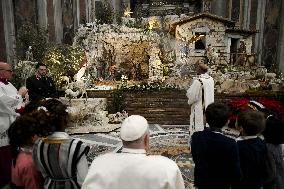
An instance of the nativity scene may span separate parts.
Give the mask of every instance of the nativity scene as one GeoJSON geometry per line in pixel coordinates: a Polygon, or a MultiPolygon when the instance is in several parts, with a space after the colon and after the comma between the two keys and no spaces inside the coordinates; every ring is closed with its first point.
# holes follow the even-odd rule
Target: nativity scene
{"type": "MultiPolygon", "coordinates": [[[[210,150],[200,151],[203,139],[213,135],[229,147],[231,153],[238,153],[237,149],[252,137],[261,146],[269,151],[272,143],[279,154],[278,163],[283,165],[282,145],[284,140],[283,134],[284,100],[284,28],[283,1],[215,0],[90,0],[83,1],[65,0],[53,0],[27,1],[5,0],[0,3],[0,37],[4,43],[0,43],[0,86],[4,92],[0,92],[0,111],[9,110],[9,120],[16,120],[14,124],[8,122],[0,128],[0,142],[4,146],[14,145],[17,159],[28,145],[22,145],[11,133],[25,133],[18,125],[35,125],[32,120],[42,116],[42,120],[35,121],[45,129],[31,128],[33,136],[26,136],[29,144],[29,158],[34,158],[35,164],[42,165],[42,157],[31,156],[31,149],[40,151],[48,145],[54,150],[60,145],[78,150],[72,156],[78,156],[78,164],[75,173],[63,181],[66,185],[75,184],[79,188],[95,187],[98,183],[96,175],[102,174],[106,171],[116,171],[90,164],[94,161],[105,165],[104,155],[110,152],[115,156],[119,154],[125,155],[127,162],[136,169],[129,154],[150,158],[157,155],[159,159],[158,164],[175,171],[173,188],[202,188],[209,181],[202,177],[202,159],[207,156],[210,150]],[[259,125],[252,131],[245,130],[249,114],[259,125]],[[42,98],[33,101],[33,87],[42,92],[42,98]],[[29,83],[31,78],[41,85],[34,86],[29,83]],[[49,95],[48,87],[54,87],[54,95],[49,95]],[[71,137],[75,144],[66,143],[71,137]],[[37,142],[33,141],[35,136],[41,136],[37,142]],[[8,137],[16,143],[9,144],[8,137]],[[214,125],[216,120],[222,125],[214,125]],[[53,143],[53,137],[59,140],[53,143]],[[49,121],[55,125],[50,127],[49,121]],[[6,88],[11,95],[5,92],[6,88]]],[[[240,171],[244,171],[241,166],[235,170],[226,170],[236,175],[218,183],[212,181],[212,186],[221,187],[220,183],[233,188],[233,184],[224,181],[237,178],[240,171]]],[[[45,181],[53,178],[44,166],[39,166],[45,181]]],[[[149,172],[153,171],[153,178],[157,177],[160,167],[148,171],[145,160],[145,171],[149,172]]],[[[259,176],[258,180],[262,187],[269,185],[267,180],[259,176]]],[[[215,165],[224,163],[206,161],[215,166],[214,171],[222,169],[215,165]]],[[[139,180],[141,187],[147,188],[148,181],[139,180]]],[[[275,184],[284,186],[283,181],[275,177],[275,184]]],[[[22,183],[11,180],[18,187],[22,187],[22,183]]],[[[121,188],[128,188],[122,184],[114,182],[121,188]]],[[[52,153],[40,153],[52,157],[52,153]]],[[[236,154],[232,154],[229,159],[233,160],[236,154]]],[[[128,176],[134,178],[137,172],[128,176]]],[[[107,178],[105,182],[111,182],[111,178],[107,178]]],[[[54,188],[51,182],[45,183],[54,188]]],[[[9,154],[4,148],[3,154],[9,154]]],[[[240,181],[239,186],[245,186],[240,181]]],[[[0,187],[2,187],[1,173],[0,187]]],[[[208,144],[214,144],[208,140],[208,144]]],[[[224,169],[230,165],[224,165],[224,169]]]]}

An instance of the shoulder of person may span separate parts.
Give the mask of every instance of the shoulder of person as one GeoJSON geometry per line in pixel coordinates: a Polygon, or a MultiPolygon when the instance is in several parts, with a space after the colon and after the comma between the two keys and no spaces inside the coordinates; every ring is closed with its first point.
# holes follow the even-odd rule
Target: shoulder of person
{"type": "Polygon", "coordinates": [[[122,153],[119,153],[109,152],[104,154],[103,154],[96,157],[94,160],[106,159],[114,157],[120,154],[122,153]]]}
{"type": "Polygon", "coordinates": [[[200,82],[201,78],[200,76],[196,76],[198,77],[193,77],[193,79],[191,81],[191,85],[194,84],[202,82],[201,81],[200,82]]]}
{"type": "Polygon", "coordinates": [[[17,161],[17,167],[21,168],[22,169],[32,167],[34,167],[34,162],[32,156],[33,155],[28,153],[22,152],[18,154],[17,161]]]}
{"type": "Polygon", "coordinates": [[[207,73],[203,73],[205,74],[201,74],[200,77],[200,78],[205,79],[212,79],[212,77],[207,73]]]}
{"type": "Polygon", "coordinates": [[[79,139],[70,137],[69,139],[65,140],[66,143],[70,143],[72,145],[76,145],[76,146],[80,145],[80,148],[83,149],[87,149],[88,152],[90,148],[90,146],[86,144],[86,143],[79,139]]]}
{"type": "Polygon", "coordinates": [[[37,76],[33,75],[29,77],[28,76],[27,81],[28,81],[36,79],[36,77],[37,76]]]}
{"type": "Polygon", "coordinates": [[[209,132],[210,132],[212,131],[204,130],[202,131],[197,131],[193,133],[191,137],[194,138],[200,136],[205,135],[209,132]]]}
{"type": "Polygon", "coordinates": [[[147,156],[149,160],[154,162],[158,164],[169,164],[169,165],[171,164],[176,165],[176,163],[172,160],[167,157],[160,155],[150,155],[148,156],[147,156]]]}
{"type": "Polygon", "coordinates": [[[147,161],[150,166],[151,164],[152,170],[153,170],[157,172],[163,172],[168,171],[172,172],[175,171],[179,171],[179,168],[175,161],[172,160],[166,157],[159,155],[149,155],[151,156],[147,156],[148,161],[147,161]]]}
{"type": "Polygon", "coordinates": [[[194,132],[192,136],[192,140],[203,140],[204,137],[208,137],[212,138],[212,137],[216,139],[226,141],[226,143],[236,144],[236,140],[227,136],[222,133],[218,133],[208,130],[204,130],[202,131],[194,132]]]}
{"type": "Polygon", "coordinates": [[[119,153],[110,152],[102,155],[100,155],[94,158],[94,160],[92,162],[92,166],[100,165],[104,164],[108,162],[112,162],[115,161],[119,153]]]}

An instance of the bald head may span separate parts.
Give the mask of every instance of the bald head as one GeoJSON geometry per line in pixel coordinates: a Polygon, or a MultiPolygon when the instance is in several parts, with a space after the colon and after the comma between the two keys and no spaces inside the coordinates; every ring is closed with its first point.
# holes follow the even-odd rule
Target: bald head
{"type": "Polygon", "coordinates": [[[198,63],[197,70],[198,75],[199,74],[203,74],[207,72],[208,70],[208,66],[206,64],[202,63],[200,63],[199,65],[198,63]]]}
{"type": "Polygon", "coordinates": [[[0,68],[1,70],[6,69],[10,69],[11,67],[11,65],[5,62],[0,62],[0,68]]]}
{"type": "Polygon", "coordinates": [[[10,64],[4,62],[0,62],[0,78],[10,80],[12,76],[12,69],[10,64]]]}

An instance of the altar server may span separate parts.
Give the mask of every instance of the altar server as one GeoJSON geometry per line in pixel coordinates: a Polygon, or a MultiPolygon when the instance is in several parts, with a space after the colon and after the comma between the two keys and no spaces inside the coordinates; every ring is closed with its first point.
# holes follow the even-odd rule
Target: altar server
{"type": "Polygon", "coordinates": [[[5,63],[0,61],[0,152],[1,156],[0,157],[0,188],[6,184],[10,181],[11,158],[7,132],[8,129],[11,124],[16,118],[20,114],[16,113],[16,109],[21,109],[24,105],[24,101],[25,97],[28,101],[28,95],[26,87],[21,87],[18,91],[10,82],[13,72],[10,64],[5,63]]]}
{"type": "Polygon", "coordinates": [[[200,131],[204,130],[205,125],[204,120],[204,112],[208,105],[214,102],[214,81],[212,77],[207,74],[208,68],[209,67],[205,64],[202,63],[197,65],[197,71],[198,77],[194,78],[192,83],[190,87],[187,91],[186,95],[188,98],[188,103],[191,107],[190,124],[190,135],[191,135],[196,131],[200,131]]]}
{"type": "Polygon", "coordinates": [[[120,135],[123,145],[122,153],[108,153],[97,158],[93,161],[86,178],[83,184],[82,189],[143,189],[184,189],[184,182],[180,170],[175,162],[165,157],[156,155],[147,155],[146,151],[149,147],[149,128],[147,120],[143,117],[138,115],[132,115],[124,120],[121,127],[120,135]]]}
{"type": "Polygon", "coordinates": [[[48,99],[50,100],[43,101],[42,104],[38,109],[45,110],[49,115],[49,120],[51,132],[49,131],[51,134],[44,139],[37,140],[33,148],[33,158],[36,165],[41,172],[44,178],[44,188],[47,189],[77,189],[81,188],[81,186],[84,180],[88,170],[88,165],[87,161],[86,156],[90,148],[81,141],[71,137],[64,131],[68,123],[68,113],[66,110],[67,107],[59,101],[55,99],[48,99]]]}

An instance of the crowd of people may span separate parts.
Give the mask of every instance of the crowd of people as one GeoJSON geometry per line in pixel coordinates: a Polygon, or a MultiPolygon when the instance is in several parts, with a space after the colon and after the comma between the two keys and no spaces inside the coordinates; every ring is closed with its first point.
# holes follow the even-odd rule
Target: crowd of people
{"type": "MultiPolygon", "coordinates": [[[[120,132],[123,147],[120,153],[110,152],[95,158],[89,168],[87,157],[90,147],[80,140],[68,135],[65,130],[69,123],[67,107],[60,100],[56,99],[57,95],[52,79],[46,76],[46,65],[42,64],[37,65],[37,74],[27,80],[27,87],[21,87],[18,91],[10,82],[12,75],[12,67],[8,64],[0,61],[0,188],[27,189],[38,189],[43,188],[58,189],[77,188],[90,189],[94,188],[105,189],[184,189],[185,185],[182,174],[177,164],[172,160],[166,157],[158,155],[148,155],[150,144],[149,124],[143,116],[137,115],[131,115],[122,122],[120,132]]],[[[204,63],[197,66],[199,76],[195,78],[187,93],[191,107],[190,141],[189,145],[195,166],[194,171],[194,186],[199,189],[209,189],[213,188],[224,189],[284,189],[284,167],[281,144],[284,143],[283,130],[284,125],[280,118],[261,104],[250,100],[246,110],[239,112],[235,126],[240,134],[238,138],[227,137],[221,129],[230,123],[230,108],[225,104],[214,102],[214,80],[206,73],[208,68],[204,63]]]]}

